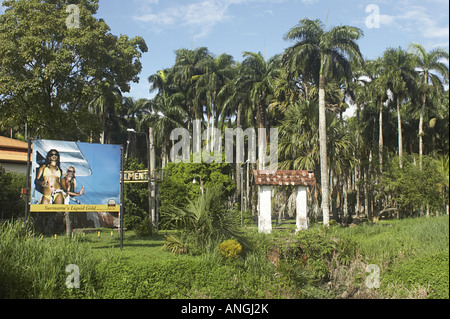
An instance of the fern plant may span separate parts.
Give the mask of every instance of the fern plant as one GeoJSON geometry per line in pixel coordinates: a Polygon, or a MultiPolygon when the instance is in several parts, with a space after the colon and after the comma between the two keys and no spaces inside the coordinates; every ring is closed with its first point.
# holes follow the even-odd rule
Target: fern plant
{"type": "Polygon", "coordinates": [[[231,211],[227,210],[224,203],[221,189],[217,187],[206,188],[205,193],[192,202],[190,199],[186,208],[172,207],[167,215],[173,222],[180,234],[169,238],[173,243],[167,242],[168,247],[176,242],[175,237],[184,245],[197,250],[204,251],[213,244],[225,239],[234,238],[241,238],[242,234],[240,230],[239,225],[231,211]]]}

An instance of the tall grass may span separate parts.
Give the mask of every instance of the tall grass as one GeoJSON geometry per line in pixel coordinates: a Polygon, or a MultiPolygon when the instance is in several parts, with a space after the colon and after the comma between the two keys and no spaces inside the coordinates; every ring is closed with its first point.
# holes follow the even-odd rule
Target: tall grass
{"type": "Polygon", "coordinates": [[[22,221],[8,222],[0,226],[0,298],[335,298],[448,298],[449,284],[449,220],[447,216],[431,218],[419,218],[396,221],[387,221],[373,226],[314,228],[296,235],[287,232],[268,235],[251,232],[245,234],[247,244],[238,258],[226,261],[213,249],[196,256],[171,254],[163,249],[163,237],[142,239],[127,235],[125,251],[119,252],[116,239],[97,239],[95,235],[72,239],[64,237],[42,239],[32,229],[30,225],[22,221]],[[367,275],[365,271],[367,264],[378,264],[381,269],[381,289],[366,289],[364,283],[367,275]],[[69,264],[76,264],[80,268],[81,289],[67,289],[65,282],[68,275],[65,270],[69,264]],[[279,248],[278,259],[274,264],[267,258],[273,247],[279,248]]]}
{"type": "Polygon", "coordinates": [[[19,220],[5,223],[0,227],[0,298],[55,298],[92,297],[96,294],[91,283],[95,282],[95,261],[88,245],[84,245],[77,240],[61,237],[56,240],[52,239],[42,239],[33,230],[31,224],[19,220]],[[65,272],[67,265],[76,264],[80,270],[80,289],[68,289],[66,285],[66,279],[70,274],[65,272]]]}
{"type": "Polygon", "coordinates": [[[383,264],[385,262],[422,255],[426,255],[449,250],[449,216],[443,216],[431,218],[425,217],[400,220],[395,220],[385,221],[377,225],[369,225],[343,229],[335,228],[332,230],[334,234],[351,242],[359,249],[362,254],[370,259],[370,262],[383,264]]]}
{"type": "Polygon", "coordinates": [[[330,230],[330,235],[346,240],[356,249],[353,259],[359,256],[364,259],[365,264],[375,264],[379,266],[381,271],[381,290],[385,292],[389,298],[448,298],[449,294],[449,216],[444,216],[430,218],[426,217],[385,221],[376,225],[369,225],[343,229],[335,227],[330,230]]]}

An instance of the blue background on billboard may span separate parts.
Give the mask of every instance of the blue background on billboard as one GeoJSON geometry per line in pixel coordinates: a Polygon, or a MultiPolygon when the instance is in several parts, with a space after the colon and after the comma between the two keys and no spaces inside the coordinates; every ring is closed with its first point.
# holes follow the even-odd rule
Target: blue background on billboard
{"type": "Polygon", "coordinates": [[[82,143],[77,143],[82,152],[90,165],[92,171],[92,175],[87,177],[77,177],[77,192],[79,192],[84,185],[86,194],[76,198],[84,205],[89,204],[100,205],[107,204],[110,199],[115,200],[116,204],[120,204],[120,158],[121,150],[119,145],[109,145],[82,143]]]}

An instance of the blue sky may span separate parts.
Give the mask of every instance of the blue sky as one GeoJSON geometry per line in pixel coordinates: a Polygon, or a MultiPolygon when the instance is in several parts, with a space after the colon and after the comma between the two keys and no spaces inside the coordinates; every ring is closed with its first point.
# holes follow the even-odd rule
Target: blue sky
{"type": "MultiPolygon", "coordinates": [[[[193,49],[204,45],[213,53],[217,55],[224,53],[230,54],[238,61],[242,61],[242,51],[262,52],[267,59],[279,53],[292,44],[283,40],[283,35],[303,18],[326,20],[329,8],[329,26],[350,25],[361,28],[366,36],[359,42],[362,53],[367,58],[374,58],[381,55],[386,48],[400,46],[406,49],[410,43],[417,42],[431,49],[437,45],[449,50],[449,0],[100,0],[100,7],[96,17],[104,19],[111,28],[112,33],[117,35],[126,34],[131,37],[143,36],[150,50],[142,56],[143,69],[140,75],[140,84],[132,83],[131,92],[124,95],[136,98],[151,98],[147,78],[161,69],[173,66],[175,58],[174,50],[182,48],[193,49]],[[378,28],[369,28],[365,21],[375,12],[365,10],[372,5],[377,5],[380,15],[380,24],[378,28]]],[[[5,9],[0,6],[0,14],[5,9]]]]}
{"type": "Polygon", "coordinates": [[[283,41],[283,35],[303,18],[320,19],[325,23],[329,7],[329,26],[350,25],[361,28],[366,36],[359,42],[362,53],[367,58],[374,58],[381,55],[386,48],[400,46],[406,49],[410,43],[417,42],[429,48],[437,46],[449,49],[449,0],[401,0],[397,1],[383,0],[100,0],[100,6],[97,17],[105,19],[114,34],[126,34],[131,37],[139,35],[144,38],[149,48],[142,58],[143,69],[140,75],[140,84],[132,84],[132,91],[124,95],[136,98],[151,98],[147,77],[163,68],[173,66],[175,59],[174,50],[182,48],[190,49],[205,46],[213,53],[217,55],[224,53],[230,54],[238,61],[242,61],[242,51],[262,52],[267,59],[282,52],[293,43],[283,41]],[[369,28],[365,21],[376,21],[370,19],[375,12],[369,5],[376,5],[380,14],[379,27],[369,28]]]}

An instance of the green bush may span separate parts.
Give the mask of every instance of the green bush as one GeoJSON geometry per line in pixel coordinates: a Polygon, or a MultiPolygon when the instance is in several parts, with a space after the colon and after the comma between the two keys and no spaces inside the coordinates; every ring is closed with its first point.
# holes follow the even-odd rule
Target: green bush
{"type": "MultiPolygon", "coordinates": [[[[224,199],[233,195],[236,188],[235,181],[231,178],[232,166],[228,163],[224,163],[220,164],[216,163],[209,164],[203,163],[169,163],[164,171],[164,180],[161,184],[161,188],[167,189],[168,188],[172,190],[172,195],[168,198],[170,202],[179,197],[184,198],[186,197],[190,200],[195,200],[201,193],[201,184],[200,177],[204,184],[204,189],[209,188],[215,188],[219,187],[223,190],[221,194],[224,199]],[[173,185],[166,187],[166,182],[173,185]],[[179,189],[174,185],[178,185],[179,189]],[[193,182],[195,178],[196,183],[193,182]]],[[[161,200],[161,206],[166,205],[162,198],[161,200]]]]}
{"type": "Polygon", "coordinates": [[[314,278],[318,280],[326,280],[329,273],[327,261],[330,260],[337,248],[335,243],[331,241],[327,237],[320,233],[318,229],[314,229],[312,230],[298,232],[294,237],[292,234],[286,234],[275,239],[275,246],[279,251],[280,260],[287,264],[299,266],[299,272],[307,272],[314,278]]]}
{"type": "Polygon", "coordinates": [[[124,228],[128,229],[129,230],[133,230],[141,224],[142,220],[142,219],[140,216],[132,215],[125,214],[124,217],[124,228]]]}
{"type": "Polygon", "coordinates": [[[242,238],[242,234],[236,219],[231,212],[224,208],[222,188],[217,187],[206,188],[204,195],[200,196],[194,201],[188,201],[189,205],[185,208],[176,207],[172,206],[166,218],[173,224],[180,233],[178,240],[184,239],[186,244],[191,252],[204,252],[208,249],[217,245],[218,241],[231,238],[242,238]]]}
{"type": "Polygon", "coordinates": [[[422,170],[419,166],[419,159],[417,155],[404,155],[403,160],[403,168],[399,168],[398,157],[391,159],[383,173],[381,188],[384,196],[391,196],[402,214],[411,214],[416,211],[424,211],[424,208],[428,205],[431,211],[438,211],[442,209],[445,199],[442,195],[442,188],[447,182],[437,160],[430,156],[423,156],[423,161],[422,170]]]}
{"type": "Polygon", "coordinates": [[[152,234],[152,227],[153,227],[149,217],[147,217],[149,216],[145,217],[139,225],[135,225],[134,228],[135,232],[137,236],[142,237],[151,236],[152,234]]]}
{"type": "Polygon", "coordinates": [[[7,173],[0,164],[0,219],[7,219],[16,218],[24,215],[25,199],[21,197],[21,188],[26,187],[26,179],[24,174],[11,173],[7,173]]]}
{"type": "MultiPolygon", "coordinates": [[[[124,186],[124,201],[125,207],[124,222],[124,226],[128,229],[133,229],[141,224],[143,219],[149,214],[148,189],[148,183],[126,183],[124,186]]],[[[128,159],[126,165],[126,170],[145,170],[146,168],[144,164],[140,163],[135,159],[128,159]]]]}
{"type": "Polygon", "coordinates": [[[188,203],[187,190],[187,186],[183,183],[178,182],[174,178],[169,175],[166,175],[163,181],[160,185],[159,191],[160,197],[160,229],[168,230],[177,228],[177,224],[175,222],[172,218],[173,217],[171,213],[174,207],[185,208],[188,203]]]}

